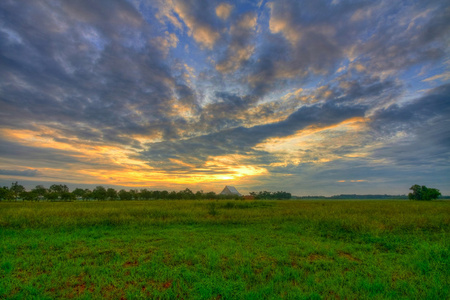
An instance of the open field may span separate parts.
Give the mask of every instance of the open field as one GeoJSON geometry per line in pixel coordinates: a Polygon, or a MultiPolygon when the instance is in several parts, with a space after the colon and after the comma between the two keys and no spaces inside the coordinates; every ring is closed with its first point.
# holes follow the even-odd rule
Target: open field
{"type": "Polygon", "coordinates": [[[384,201],[140,201],[45,203],[0,203],[0,298],[14,299],[33,298],[45,299],[62,298],[89,299],[93,298],[222,299],[386,299],[450,299],[450,202],[384,201]]]}

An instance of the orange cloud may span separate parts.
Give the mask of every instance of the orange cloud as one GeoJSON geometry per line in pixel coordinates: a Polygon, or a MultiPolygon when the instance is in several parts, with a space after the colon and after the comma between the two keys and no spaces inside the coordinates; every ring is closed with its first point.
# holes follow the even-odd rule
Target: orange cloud
{"type": "Polygon", "coordinates": [[[195,41],[205,48],[212,49],[215,43],[220,37],[219,32],[215,31],[212,27],[205,23],[200,22],[190,13],[188,4],[183,1],[175,1],[173,9],[183,21],[189,29],[189,34],[193,37],[195,41]]]}
{"type": "Polygon", "coordinates": [[[0,132],[2,137],[30,147],[60,150],[62,155],[76,158],[80,163],[68,163],[59,168],[40,168],[32,165],[40,163],[35,161],[24,161],[22,166],[14,162],[10,162],[15,169],[27,169],[31,168],[38,169],[44,175],[33,178],[43,181],[54,182],[56,178],[65,182],[111,185],[118,185],[134,187],[151,186],[165,186],[170,187],[191,185],[214,186],[232,180],[247,181],[249,178],[267,173],[266,169],[244,163],[245,156],[235,155],[210,157],[201,169],[194,165],[178,159],[170,159],[170,162],[179,166],[183,169],[179,171],[167,171],[150,166],[147,161],[136,159],[136,151],[125,146],[116,146],[87,144],[77,139],[66,139],[64,143],[55,141],[52,137],[60,137],[57,132],[43,126],[39,132],[28,130],[11,130],[5,129],[0,132]]]}
{"type": "Polygon", "coordinates": [[[334,125],[328,126],[311,126],[299,131],[293,135],[281,138],[271,138],[255,146],[254,149],[269,152],[280,160],[271,164],[274,167],[285,167],[289,165],[298,165],[302,163],[324,163],[344,158],[355,157],[363,157],[368,154],[364,152],[358,147],[361,152],[355,153],[351,152],[347,154],[336,154],[335,150],[341,146],[359,145],[361,136],[365,130],[366,126],[366,121],[364,118],[356,117],[334,125]]]}
{"type": "Polygon", "coordinates": [[[220,3],[216,8],[216,14],[220,19],[225,20],[228,18],[233,8],[234,7],[230,4],[226,3],[220,3]]]}

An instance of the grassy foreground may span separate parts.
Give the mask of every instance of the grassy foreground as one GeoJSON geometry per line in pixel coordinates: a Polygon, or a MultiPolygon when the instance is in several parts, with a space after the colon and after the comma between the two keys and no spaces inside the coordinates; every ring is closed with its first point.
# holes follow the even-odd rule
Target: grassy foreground
{"type": "Polygon", "coordinates": [[[119,202],[22,203],[0,203],[0,298],[15,299],[33,298],[40,299],[68,298],[87,299],[111,298],[144,299],[352,299],[450,299],[450,202],[370,201],[172,201],[119,202]]]}

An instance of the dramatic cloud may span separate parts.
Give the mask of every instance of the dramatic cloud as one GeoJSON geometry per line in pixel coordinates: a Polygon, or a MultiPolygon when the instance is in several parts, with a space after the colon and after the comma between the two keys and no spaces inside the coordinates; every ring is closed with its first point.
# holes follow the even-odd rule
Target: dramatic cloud
{"type": "Polygon", "coordinates": [[[243,193],[255,190],[285,190],[295,194],[327,195],[341,193],[406,193],[412,184],[428,184],[449,195],[450,153],[450,81],[450,6],[442,1],[372,1],[290,0],[251,2],[154,0],[60,1],[0,1],[0,183],[5,185],[28,178],[27,184],[52,182],[174,189],[187,188],[220,191],[224,184],[235,185],[243,193]]]}

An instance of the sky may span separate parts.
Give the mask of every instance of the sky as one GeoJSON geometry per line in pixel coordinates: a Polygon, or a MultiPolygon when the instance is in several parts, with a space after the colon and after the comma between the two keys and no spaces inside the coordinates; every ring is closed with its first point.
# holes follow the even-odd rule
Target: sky
{"type": "Polygon", "coordinates": [[[441,0],[355,1],[336,0],[218,1],[188,0],[60,0],[1,0],[0,5],[0,185],[8,186],[15,180],[29,188],[63,182],[71,187],[86,186],[124,187],[131,189],[212,191],[220,192],[225,185],[235,186],[242,194],[252,191],[286,191],[296,195],[375,194],[407,194],[413,183],[437,188],[445,195],[450,195],[450,2],[441,0]]]}

